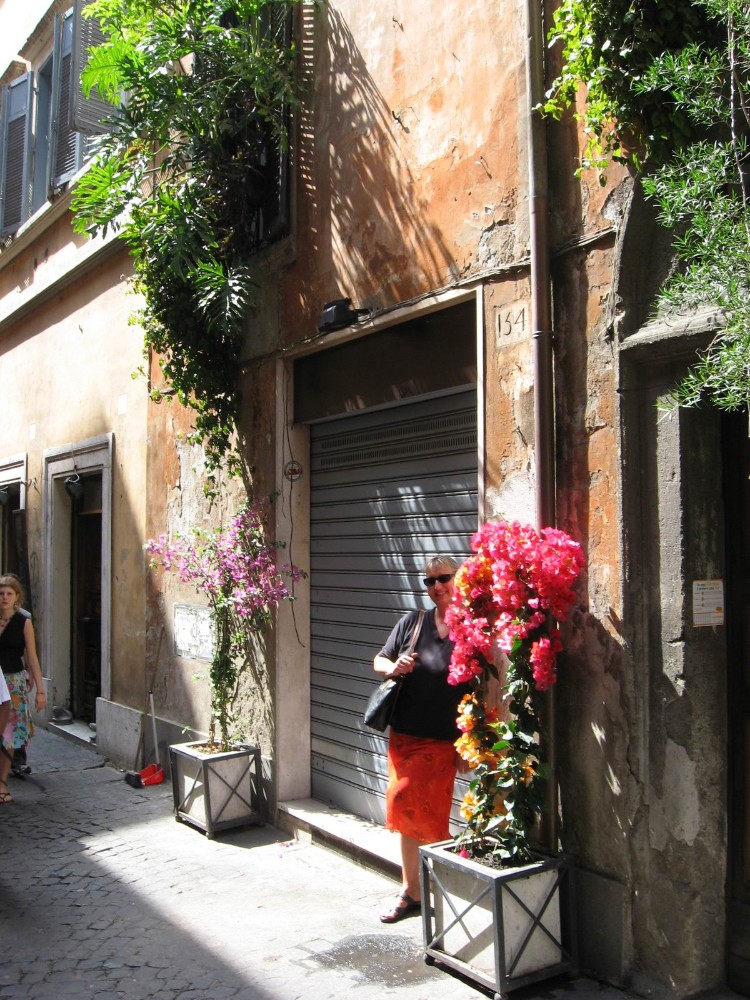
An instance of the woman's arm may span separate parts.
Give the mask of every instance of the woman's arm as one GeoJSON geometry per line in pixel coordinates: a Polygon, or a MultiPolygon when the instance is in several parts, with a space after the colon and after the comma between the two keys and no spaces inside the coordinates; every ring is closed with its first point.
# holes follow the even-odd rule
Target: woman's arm
{"type": "Polygon", "coordinates": [[[412,621],[418,616],[412,614],[405,617],[395,626],[384,646],[374,659],[374,670],[386,680],[413,672],[418,654],[405,652],[398,654],[398,650],[406,645],[405,637],[412,621]],[[385,654],[392,654],[396,658],[391,660],[391,656],[385,654]]]}
{"type": "Polygon", "coordinates": [[[415,664],[418,654],[414,653],[410,655],[406,654],[401,654],[395,662],[380,654],[375,657],[374,662],[374,668],[375,672],[382,675],[384,680],[411,673],[414,669],[415,664]]]}
{"type": "Polygon", "coordinates": [[[27,670],[31,675],[32,685],[36,690],[35,707],[37,711],[41,711],[46,705],[46,697],[44,691],[41,669],[36,649],[35,636],[33,625],[30,619],[26,619],[24,626],[24,632],[25,648],[24,657],[27,670]]]}

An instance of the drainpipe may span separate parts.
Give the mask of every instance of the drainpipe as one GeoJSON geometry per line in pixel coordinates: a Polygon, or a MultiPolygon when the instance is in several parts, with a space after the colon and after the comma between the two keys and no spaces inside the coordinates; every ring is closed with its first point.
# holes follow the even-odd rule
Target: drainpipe
{"type": "MultiPolygon", "coordinates": [[[[533,354],[536,489],[536,528],[552,527],[555,522],[555,471],[554,400],[550,261],[548,229],[547,166],[546,127],[541,115],[532,109],[544,100],[544,39],[543,32],[544,0],[526,0],[526,114],[529,180],[530,274],[531,295],[530,308],[533,354]]],[[[553,777],[547,782],[546,805],[541,832],[543,844],[551,851],[557,848],[557,810],[555,703],[552,689],[546,699],[547,760],[553,777]]]]}

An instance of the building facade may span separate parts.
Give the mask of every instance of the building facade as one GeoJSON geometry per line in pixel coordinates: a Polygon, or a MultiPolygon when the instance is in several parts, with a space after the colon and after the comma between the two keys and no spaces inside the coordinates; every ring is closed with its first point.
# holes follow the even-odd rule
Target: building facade
{"type": "MultiPolygon", "coordinates": [[[[263,747],[271,809],[310,797],[373,821],[382,821],[385,744],[359,723],[372,684],[371,661],[398,615],[421,601],[421,563],[436,551],[467,555],[472,531],[487,519],[557,522],[584,546],[588,565],[578,607],[566,629],[554,705],[559,841],[576,861],[579,943],[585,971],[638,989],[687,996],[726,982],[748,992],[746,725],[744,717],[747,427],[710,410],[666,415],[657,406],[717,325],[712,310],[661,324],[649,320],[654,293],[670,264],[669,244],[632,176],[614,167],[606,180],[573,174],[582,141],[574,121],[541,123],[531,110],[553,72],[537,4],[466,1],[460,8],[435,0],[397,0],[388,6],[333,0],[296,9],[299,68],[307,86],[291,139],[288,232],[258,252],[259,304],[248,318],[241,438],[258,494],[278,490],[274,528],[307,576],[259,649],[253,684],[242,696],[247,733],[263,747]]],[[[165,743],[187,728],[206,730],[207,695],[192,677],[205,664],[199,596],[147,571],[142,546],[151,535],[215,523],[231,505],[236,485],[212,508],[201,494],[201,455],[185,441],[189,418],[177,405],[150,402],[146,382],[129,377],[143,363],[125,252],[116,241],[79,239],[70,230],[69,193],[87,154],[84,141],[67,180],[48,164],[44,109],[53,125],[56,37],[64,38],[65,4],[27,3],[25,22],[0,5],[6,150],[25,75],[32,73],[29,151],[19,216],[9,217],[0,262],[0,368],[10,401],[0,434],[0,484],[10,496],[2,511],[5,564],[28,577],[51,703],[96,726],[99,749],[131,767],[150,680],[165,743]],[[83,499],[72,498],[70,480],[84,482],[83,499]]]]}

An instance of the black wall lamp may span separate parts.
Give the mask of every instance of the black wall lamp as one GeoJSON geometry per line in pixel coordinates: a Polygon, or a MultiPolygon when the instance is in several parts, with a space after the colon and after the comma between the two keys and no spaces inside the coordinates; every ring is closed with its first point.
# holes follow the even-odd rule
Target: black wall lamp
{"type": "Polygon", "coordinates": [[[74,502],[82,499],[85,491],[84,484],[77,472],[75,475],[66,477],[64,481],[65,490],[74,502]]]}
{"type": "Polygon", "coordinates": [[[324,305],[318,325],[319,332],[326,333],[346,328],[353,325],[371,313],[370,309],[354,309],[350,298],[340,298],[324,305]]]}

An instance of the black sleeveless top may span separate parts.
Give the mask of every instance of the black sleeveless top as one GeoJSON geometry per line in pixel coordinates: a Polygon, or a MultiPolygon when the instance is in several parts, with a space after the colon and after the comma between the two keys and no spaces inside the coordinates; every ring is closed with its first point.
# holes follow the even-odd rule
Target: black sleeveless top
{"type": "Polygon", "coordinates": [[[25,649],[24,629],[26,618],[16,611],[0,634],[0,667],[4,675],[14,674],[24,670],[23,656],[25,649]]]}
{"type": "MultiPolygon", "coordinates": [[[[413,673],[405,675],[392,719],[392,729],[403,734],[440,740],[455,741],[460,735],[456,722],[458,704],[463,696],[472,690],[472,684],[449,685],[447,679],[453,644],[448,638],[441,639],[437,632],[434,608],[426,612],[416,648],[418,656],[413,673]]],[[[379,654],[395,662],[401,652],[407,650],[418,615],[417,611],[407,614],[394,628],[379,654]]]]}

